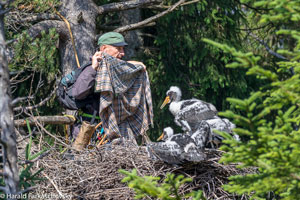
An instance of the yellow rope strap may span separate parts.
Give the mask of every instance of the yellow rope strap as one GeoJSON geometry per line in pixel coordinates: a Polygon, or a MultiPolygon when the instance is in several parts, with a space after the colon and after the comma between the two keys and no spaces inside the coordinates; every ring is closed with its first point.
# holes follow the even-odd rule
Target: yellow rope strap
{"type": "Polygon", "coordinates": [[[55,13],[65,22],[69,31],[71,40],[72,42],[73,50],[74,48],[75,57],[77,64],[78,68],[80,68],[80,65],[77,53],[75,46],[75,44],[71,29],[70,25],[67,19],[63,16],[54,8],[55,13]]]}

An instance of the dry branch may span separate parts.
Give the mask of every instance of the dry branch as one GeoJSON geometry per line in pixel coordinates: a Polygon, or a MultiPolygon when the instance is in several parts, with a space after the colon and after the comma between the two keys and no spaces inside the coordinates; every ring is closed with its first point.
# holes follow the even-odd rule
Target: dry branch
{"type": "Polygon", "coordinates": [[[151,5],[157,3],[161,2],[161,0],[133,0],[131,1],[126,1],[115,3],[111,3],[103,5],[98,7],[98,14],[102,14],[110,12],[127,10],[132,9],[143,7],[146,7],[151,5]]]}
{"type": "Polygon", "coordinates": [[[57,15],[49,13],[43,13],[39,14],[30,16],[20,19],[16,19],[16,20],[18,23],[31,22],[37,21],[48,20],[60,20],[60,19],[57,15]]]}
{"type": "MultiPolygon", "coordinates": [[[[105,26],[101,25],[100,24],[99,29],[106,31],[112,31],[119,28],[119,26],[105,26]]],[[[138,26],[135,28],[130,29],[130,30],[139,29],[147,27],[155,26],[156,24],[156,22],[150,22],[150,23],[139,26],[138,26]]]]}
{"type": "Polygon", "coordinates": [[[67,28],[64,22],[63,21],[55,20],[46,20],[35,24],[31,27],[28,30],[29,35],[34,39],[40,35],[41,31],[45,30],[49,30],[54,27],[59,34],[61,38],[69,38],[69,33],[67,28]]]}
{"type": "Polygon", "coordinates": [[[184,3],[185,1],[186,0],[181,0],[166,10],[158,14],[140,22],[133,24],[128,25],[118,28],[113,31],[118,32],[123,32],[135,29],[139,28],[137,27],[145,26],[145,25],[150,23],[167,14],[171,12],[177,7],[184,3]]]}
{"type": "MultiPolygon", "coordinates": [[[[37,117],[33,117],[27,118],[27,119],[30,125],[34,125],[36,124],[36,120],[40,122],[40,123],[47,124],[73,124],[75,122],[73,118],[72,117],[64,116],[35,116],[37,117]]],[[[26,126],[26,119],[19,119],[14,121],[16,127],[17,126],[26,126]]]]}
{"type": "MultiPolygon", "coordinates": [[[[42,106],[48,102],[54,95],[56,91],[57,87],[55,87],[52,91],[49,96],[44,99],[37,104],[32,106],[25,106],[27,107],[20,106],[13,109],[13,111],[31,110],[35,109],[42,106]]],[[[18,101],[18,98],[11,103],[14,104],[16,102],[20,101],[19,99],[18,101]]],[[[22,100],[24,97],[21,97],[21,101],[22,100]]],[[[30,99],[30,97],[29,95],[28,99],[30,99]]],[[[31,95],[31,96],[35,96],[36,95],[31,95]]]]}
{"type": "Polygon", "coordinates": [[[267,44],[268,43],[266,43],[256,35],[250,32],[249,35],[251,36],[261,44],[265,47],[268,52],[269,53],[274,56],[281,59],[285,60],[289,60],[287,58],[282,55],[279,54],[273,51],[267,44]]]}

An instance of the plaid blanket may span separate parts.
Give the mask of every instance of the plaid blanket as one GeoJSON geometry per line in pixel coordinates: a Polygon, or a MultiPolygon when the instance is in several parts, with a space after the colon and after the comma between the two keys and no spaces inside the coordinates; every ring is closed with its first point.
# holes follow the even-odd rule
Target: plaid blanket
{"type": "Polygon", "coordinates": [[[118,134],[123,137],[130,137],[132,134],[136,136],[140,134],[144,134],[148,129],[149,124],[153,124],[153,117],[152,100],[149,80],[148,75],[143,66],[139,65],[134,65],[125,61],[115,58],[107,54],[103,54],[101,63],[97,70],[95,88],[95,92],[100,92],[100,105],[99,112],[103,125],[105,131],[108,135],[113,134],[118,134]]]}

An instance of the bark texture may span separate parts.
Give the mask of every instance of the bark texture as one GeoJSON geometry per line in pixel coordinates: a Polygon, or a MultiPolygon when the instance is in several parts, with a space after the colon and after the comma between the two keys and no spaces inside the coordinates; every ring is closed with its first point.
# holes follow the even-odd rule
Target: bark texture
{"type": "MultiPolygon", "coordinates": [[[[9,74],[8,65],[6,56],[5,52],[6,46],[4,30],[4,16],[0,15],[0,119],[1,137],[1,141],[3,157],[3,169],[5,185],[3,189],[6,194],[17,194],[19,191],[19,175],[17,165],[17,159],[16,136],[14,130],[13,113],[11,103],[11,96],[9,74]]],[[[1,5],[0,9],[0,13],[3,11],[1,5]]],[[[11,199],[10,197],[6,199],[11,199]]]]}
{"type": "MultiPolygon", "coordinates": [[[[128,44],[128,45],[125,49],[125,58],[123,59],[128,60],[132,58],[132,57],[136,57],[139,51],[141,46],[143,46],[143,40],[141,36],[141,30],[140,30],[136,29],[138,30],[129,31],[124,34],[125,39],[128,44]]],[[[141,12],[139,8],[135,8],[137,9],[123,11],[120,13],[120,17],[121,25],[124,26],[129,24],[133,24],[138,22],[141,21],[141,12]]]]}
{"type": "MultiPolygon", "coordinates": [[[[31,117],[27,119],[30,125],[35,125],[37,121],[44,124],[73,124],[75,121],[76,120],[70,117],[64,116],[38,116],[33,118],[31,117]]],[[[14,122],[15,126],[26,126],[26,119],[21,119],[19,120],[15,120],[14,122]]]]}

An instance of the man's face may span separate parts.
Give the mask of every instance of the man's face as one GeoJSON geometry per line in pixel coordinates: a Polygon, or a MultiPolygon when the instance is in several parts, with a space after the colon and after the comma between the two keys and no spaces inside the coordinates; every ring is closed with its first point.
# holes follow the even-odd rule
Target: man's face
{"type": "Polygon", "coordinates": [[[100,48],[100,50],[112,56],[112,57],[116,57],[116,58],[120,59],[125,55],[124,51],[124,47],[122,46],[119,47],[110,45],[102,45],[100,48]]]}

